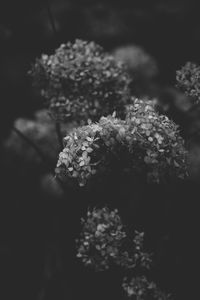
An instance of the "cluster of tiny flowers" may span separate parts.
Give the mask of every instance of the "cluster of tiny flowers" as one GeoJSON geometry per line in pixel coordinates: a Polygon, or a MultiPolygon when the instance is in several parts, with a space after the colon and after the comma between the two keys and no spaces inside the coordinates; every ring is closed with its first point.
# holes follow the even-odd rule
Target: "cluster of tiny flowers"
{"type": "Polygon", "coordinates": [[[65,146],[63,150],[59,155],[56,170],[56,175],[62,179],[67,177],[76,179],[81,187],[83,186],[88,182],[90,178],[97,174],[98,176],[104,172],[110,172],[110,161],[113,153],[119,150],[122,137],[125,133],[125,122],[117,119],[114,117],[110,116],[108,117],[102,117],[98,123],[93,123],[89,125],[78,128],[72,131],[69,135],[64,138],[64,142],[65,146]]]}
{"type": "Polygon", "coordinates": [[[188,96],[192,98],[194,103],[199,103],[200,99],[200,66],[199,66],[196,64],[191,62],[187,62],[181,69],[176,72],[176,75],[177,87],[182,91],[188,96]]]}
{"type": "Polygon", "coordinates": [[[134,237],[132,241],[131,250],[129,255],[132,259],[133,265],[132,263],[132,268],[133,266],[135,270],[137,268],[142,269],[150,269],[152,262],[151,256],[149,253],[145,252],[144,251],[144,232],[140,232],[136,231],[134,233],[134,237]]]}
{"type": "Polygon", "coordinates": [[[128,269],[138,267],[138,263],[143,268],[149,267],[151,262],[150,256],[142,251],[143,249],[143,242],[140,238],[141,233],[135,232],[132,254],[128,252],[125,246],[125,242],[127,238],[126,233],[117,209],[113,210],[110,210],[106,207],[100,209],[93,209],[92,211],[88,211],[86,220],[82,219],[82,231],[80,237],[77,241],[78,249],[77,257],[81,259],[84,265],[93,267],[97,271],[102,271],[110,268],[110,266],[115,265],[128,269]]]}
{"type": "Polygon", "coordinates": [[[98,271],[104,270],[109,268],[111,262],[117,259],[119,255],[120,249],[122,246],[123,241],[126,236],[122,223],[117,210],[110,211],[107,207],[100,209],[93,209],[92,211],[88,211],[86,220],[82,219],[82,226],[83,224],[81,235],[78,241],[78,252],[77,257],[81,258],[82,262],[86,265],[90,265],[98,271]]]}
{"type": "Polygon", "coordinates": [[[148,281],[148,279],[144,276],[140,276],[142,277],[134,277],[129,280],[126,276],[124,279],[122,286],[128,297],[134,300],[146,300],[150,299],[155,300],[172,300],[171,295],[165,293],[160,290],[154,282],[148,281]]]}
{"type": "Polygon", "coordinates": [[[124,106],[129,98],[129,89],[128,87],[130,79],[122,63],[115,60],[114,58],[103,51],[102,47],[93,42],[89,42],[77,40],[73,43],[69,42],[60,46],[53,55],[43,55],[38,59],[30,72],[33,78],[33,83],[40,91],[46,101],[51,113],[52,117],[59,121],[74,120],[87,123],[88,119],[96,122],[102,116],[108,115],[112,113],[116,110],[121,116],[124,112],[124,106]]]}
{"type": "Polygon", "coordinates": [[[129,45],[131,46],[126,46],[117,48],[113,53],[114,56],[117,60],[122,61],[125,63],[130,73],[137,77],[148,78],[152,78],[157,75],[158,71],[158,68],[154,59],[144,51],[145,50],[140,47],[135,45],[129,45]]]}
{"type": "Polygon", "coordinates": [[[171,178],[177,178],[184,179],[187,175],[187,153],[184,146],[184,141],[179,133],[178,126],[166,116],[158,113],[156,105],[157,105],[156,101],[146,101],[135,99],[134,104],[127,107],[127,112],[126,123],[129,124],[129,134],[125,137],[130,139],[131,145],[130,150],[134,158],[133,165],[136,165],[136,160],[141,161],[140,165],[141,169],[146,170],[147,180],[150,183],[155,183],[164,182],[171,178]]]}
{"type": "Polygon", "coordinates": [[[116,119],[114,115],[101,118],[99,122],[90,124],[73,130],[69,135],[64,138],[65,146],[59,157],[56,170],[56,174],[60,179],[73,178],[78,182],[80,186],[84,186],[89,180],[95,176],[111,172],[113,168],[117,166],[119,172],[126,172],[132,176],[137,176],[141,175],[148,183],[156,183],[165,182],[174,177],[184,179],[187,175],[187,157],[183,139],[180,137],[178,129],[176,125],[164,115],[160,115],[156,110],[154,102],[135,99],[133,105],[127,107],[127,116],[125,120],[116,119]]]}
{"type": "MultiPolygon", "coordinates": [[[[53,161],[57,161],[56,160],[59,150],[58,144],[57,137],[54,124],[51,119],[46,110],[38,110],[35,114],[33,119],[20,118],[15,121],[14,126],[17,129],[25,136],[30,140],[36,144],[47,157],[53,161]]],[[[20,157],[24,160],[35,163],[39,163],[40,159],[34,149],[14,131],[12,131],[9,137],[5,140],[4,145],[8,152],[13,154],[16,157],[20,157]]],[[[63,136],[66,135],[67,130],[70,129],[70,124],[68,129],[65,123],[62,128],[62,132],[63,136]]]]}

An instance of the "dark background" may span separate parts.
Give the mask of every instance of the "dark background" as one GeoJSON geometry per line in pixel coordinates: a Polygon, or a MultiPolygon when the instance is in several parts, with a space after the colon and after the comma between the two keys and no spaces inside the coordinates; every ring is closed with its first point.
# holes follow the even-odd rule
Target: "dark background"
{"type": "MultiPolygon", "coordinates": [[[[41,107],[40,102],[36,99],[27,73],[35,59],[43,53],[52,53],[62,42],[72,41],[76,38],[96,41],[109,51],[118,46],[130,44],[136,44],[141,46],[156,59],[160,71],[158,81],[160,87],[173,86],[175,82],[175,71],[187,61],[200,62],[200,23],[198,1],[186,0],[139,0],[108,1],[61,0],[49,1],[57,30],[56,37],[52,30],[47,11],[47,1],[32,0],[22,1],[1,0],[0,7],[0,125],[1,141],[9,134],[12,123],[18,117],[31,116],[35,110],[41,107]]],[[[52,212],[56,209],[49,199],[41,199],[35,174],[25,184],[18,174],[18,170],[13,167],[11,172],[5,167],[3,150],[1,150],[0,227],[0,272],[2,276],[0,283],[2,295],[1,300],[17,298],[29,300],[35,299],[39,289],[45,254],[45,241],[51,233],[52,212]]],[[[198,281],[199,275],[194,275],[197,269],[198,253],[197,247],[199,235],[198,226],[198,211],[199,189],[197,185],[189,186],[175,186],[167,196],[175,201],[173,205],[173,212],[164,226],[168,235],[164,236],[160,254],[164,256],[162,270],[158,272],[168,288],[177,291],[178,299],[189,299],[198,298],[198,281]],[[166,242],[170,233],[170,243],[166,242]]],[[[50,296],[44,299],[74,299],[59,283],[50,296]]],[[[155,205],[152,209],[154,216],[159,214],[155,205]]],[[[151,226],[153,233],[159,224],[155,223],[151,226]]],[[[161,192],[158,197],[163,197],[161,192]]]]}

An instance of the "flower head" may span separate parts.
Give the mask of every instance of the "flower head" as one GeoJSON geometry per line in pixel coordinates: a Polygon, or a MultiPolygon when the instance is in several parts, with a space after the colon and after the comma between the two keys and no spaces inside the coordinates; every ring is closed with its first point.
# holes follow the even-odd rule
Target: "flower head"
{"type": "Polygon", "coordinates": [[[99,177],[101,173],[109,172],[110,166],[110,161],[115,153],[120,150],[121,142],[121,136],[125,134],[125,126],[124,122],[111,116],[106,118],[102,117],[98,123],[93,123],[89,125],[78,128],[73,131],[69,135],[64,138],[65,147],[59,156],[56,169],[56,174],[63,179],[67,177],[76,179],[80,186],[84,186],[96,173],[99,177]]]}
{"type": "Polygon", "coordinates": [[[77,241],[78,245],[78,249],[77,257],[79,257],[85,265],[91,266],[97,270],[97,271],[101,271],[107,269],[117,260],[120,255],[121,248],[126,235],[123,227],[122,222],[117,210],[110,210],[106,207],[100,209],[95,209],[88,211],[86,220],[82,219],[82,230],[79,241],[77,241]]]}
{"type": "Polygon", "coordinates": [[[144,101],[139,99],[135,99],[134,104],[127,107],[127,113],[126,122],[129,126],[129,135],[126,136],[130,139],[130,150],[134,158],[134,164],[136,165],[137,159],[141,169],[146,173],[148,182],[157,183],[167,181],[172,178],[183,178],[187,177],[187,153],[184,146],[184,141],[179,133],[178,126],[166,116],[159,113],[156,108],[156,101],[144,101]]]}
{"type": "Polygon", "coordinates": [[[143,252],[143,238],[144,234],[135,231],[134,238],[129,251],[126,246],[128,238],[117,209],[111,210],[106,207],[99,209],[88,210],[86,219],[82,219],[82,229],[80,237],[77,241],[77,255],[82,261],[86,265],[93,267],[97,271],[108,270],[111,266],[116,265],[126,269],[138,268],[149,268],[151,263],[151,259],[148,253],[143,252]]]}
{"type": "Polygon", "coordinates": [[[193,100],[194,104],[197,103],[199,103],[200,99],[200,66],[199,66],[196,64],[191,62],[187,62],[181,69],[176,72],[177,87],[182,91],[188,96],[190,96],[193,100]]]}
{"type": "Polygon", "coordinates": [[[57,120],[63,121],[70,120],[75,120],[79,122],[87,123],[88,118],[96,122],[102,116],[110,114],[116,110],[121,116],[124,112],[124,106],[129,98],[126,96],[129,92],[128,86],[129,82],[129,77],[122,63],[115,60],[114,58],[103,51],[102,47],[92,42],[88,42],[76,39],[75,43],[68,42],[67,44],[63,44],[57,49],[53,55],[44,55],[37,60],[30,73],[33,77],[34,83],[39,89],[41,94],[44,98],[50,110],[52,116],[57,120]]]}
{"type": "Polygon", "coordinates": [[[126,276],[124,279],[122,286],[128,297],[135,300],[145,300],[149,299],[160,300],[172,300],[171,295],[165,293],[160,290],[154,282],[150,281],[144,276],[138,276],[130,279],[130,281],[126,276]]]}
{"type": "Polygon", "coordinates": [[[65,146],[59,157],[56,170],[56,174],[63,179],[67,177],[74,178],[82,186],[86,184],[92,177],[99,177],[103,174],[111,172],[114,170],[121,173],[125,172],[133,176],[140,176],[150,183],[157,183],[164,182],[172,178],[185,178],[187,174],[186,152],[183,140],[179,134],[178,127],[170,120],[165,116],[158,113],[154,104],[150,101],[143,101],[135,98],[133,105],[127,107],[127,116],[125,120],[118,119],[113,116],[105,117],[101,118],[99,122],[78,128],[71,132],[65,139],[65,146]]]}

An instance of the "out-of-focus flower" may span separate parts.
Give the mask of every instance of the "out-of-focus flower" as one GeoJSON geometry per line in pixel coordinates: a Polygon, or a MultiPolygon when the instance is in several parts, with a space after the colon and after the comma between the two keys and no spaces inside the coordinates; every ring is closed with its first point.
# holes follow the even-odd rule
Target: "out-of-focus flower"
{"type": "Polygon", "coordinates": [[[144,49],[138,46],[134,45],[130,45],[128,46],[120,47],[115,50],[114,50],[113,54],[116,59],[125,63],[129,72],[136,78],[152,79],[154,77],[158,74],[158,68],[156,63],[154,59],[148,54],[144,51],[144,49]]]}
{"type": "Polygon", "coordinates": [[[87,123],[88,119],[96,121],[102,116],[110,115],[114,110],[121,116],[124,112],[124,107],[128,100],[130,78],[121,62],[116,61],[112,56],[104,52],[102,48],[93,42],[88,42],[76,39],[75,43],[68,42],[67,44],[63,44],[57,49],[53,55],[44,55],[37,60],[30,73],[32,75],[34,85],[39,89],[41,94],[46,101],[48,107],[53,118],[60,121],[74,120],[80,123],[87,123]]]}
{"type": "Polygon", "coordinates": [[[73,178],[78,182],[80,186],[84,186],[93,176],[99,177],[103,174],[112,172],[114,168],[120,172],[125,172],[133,176],[140,176],[150,183],[156,183],[165,182],[173,178],[179,178],[184,179],[187,175],[187,166],[186,151],[184,146],[184,142],[179,133],[177,125],[165,116],[159,114],[153,101],[146,101],[135,99],[134,104],[126,107],[127,111],[127,115],[125,120],[116,119],[115,116],[104,117],[97,123],[92,123],[74,130],[68,135],[64,139],[65,146],[59,157],[56,170],[56,175],[62,179],[69,178],[73,178]]]}
{"type": "Polygon", "coordinates": [[[124,279],[122,286],[128,297],[134,300],[146,300],[150,299],[155,300],[170,300],[172,299],[171,295],[165,293],[160,290],[154,282],[150,281],[144,276],[138,276],[130,279],[130,281],[126,276],[124,279]]]}
{"type": "Polygon", "coordinates": [[[80,237],[77,241],[78,249],[77,257],[79,257],[86,266],[91,266],[97,271],[105,270],[114,265],[116,265],[126,269],[137,268],[135,267],[149,268],[151,261],[150,256],[146,253],[143,252],[143,233],[135,232],[134,240],[131,246],[131,251],[127,250],[125,246],[127,238],[126,233],[117,209],[113,210],[109,210],[106,206],[105,208],[89,210],[86,219],[82,219],[82,229],[80,237]]]}
{"type": "Polygon", "coordinates": [[[177,84],[176,86],[183,92],[188,96],[190,96],[192,100],[193,104],[195,104],[199,103],[200,99],[200,66],[196,64],[191,62],[187,62],[181,69],[176,72],[176,78],[177,84]]]}
{"type": "MultiPolygon", "coordinates": [[[[38,110],[35,114],[33,119],[20,118],[15,121],[14,126],[28,138],[38,146],[48,159],[54,162],[57,158],[59,151],[59,145],[57,135],[55,129],[55,125],[52,121],[47,110],[38,110]]],[[[41,159],[33,148],[14,131],[12,131],[9,137],[4,141],[4,146],[11,155],[24,161],[35,164],[36,163],[40,163],[41,159]]],[[[61,127],[62,135],[65,136],[67,132],[71,130],[72,124],[65,124],[61,127]]]]}
{"type": "Polygon", "coordinates": [[[158,97],[160,106],[161,106],[163,111],[170,113],[172,113],[176,112],[180,114],[189,112],[193,105],[192,105],[190,97],[189,97],[185,94],[176,88],[171,87],[167,87],[167,88],[161,90],[158,97]]]}

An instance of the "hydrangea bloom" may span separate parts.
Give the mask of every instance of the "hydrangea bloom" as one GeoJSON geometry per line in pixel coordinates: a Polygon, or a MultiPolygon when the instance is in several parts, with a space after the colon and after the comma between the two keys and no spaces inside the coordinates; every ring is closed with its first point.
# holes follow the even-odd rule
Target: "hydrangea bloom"
{"type": "Polygon", "coordinates": [[[130,246],[129,255],[129,256],[132,260],[132,265],[131,267],[135,269],[137,268],[142,269],[140,268],[146,269],[150,269],[150,268],[152,264],[151,254],[144,252],[144,232],[139,232],[135,230],[134,235],[134,237],[130,246]]]}
{"type": "Polygon", "coordinates": [[[177,87],[182,91],[188,96],[189,96],[193,99],[194,103],[199,103],[200,99],[200,66],[199,66],[196,64],[191,62],[187,62],[181,69],[176,72],[177,87]]]}
{"type": "Polygon", "coordinates": [[[48,106],[53,117],[57,120],[63,121],[70,120],[75,120],[79,122],[85,122],[89,119],[96,121],[103,115],[107,115],[116,110],[119,114],[123,114],[124,109],[124,105],[127,101],[129,78],[122,63],[118,62],[111,56],[104,52],[102,48],[93,42],[88,42],[76,39],[75,43],[68,42],[67,44],[63,44],[57,49],[53,55],[44,55],[36,61],[35,65],[30,73],[33,77],[35,86],[39,88],[42,96],[46,99],[48,106]]]}
{"type": "Polygon", "coordinates": [[[160,290],[154,282],[148,281],[148,279],[144,276],[140,276],[142,277],[134,277],[129,280],[126,276],[124,279],[122,286],[128,297],[134,300],[146,300],[150,299],[159,300],[172,300],[171,295],[165,293],[160,290]]]}
{"type": "Polygon", "coordinates": [[[79,241],[77,239],[78,249],[77,257],[79,257],[85,265],[93,267],[95,270],[100,271],[108,269],[112,265],[117,265],[127,269],[139,267],[149,268],[151,260],[149,255],[143,252],[143,233],[135,232],[134,240],[130,252],[128,252],[125,246],[127,236],[117,209],[113,210],[110,210],[106,207],[99,209],[94,209],[88,211],[86,220],[82,219],[82,230],[79,241]]]}
{"type": "Polygon", "coordinates": [[[81,186],[85,185],[90,178],[97,173],[97,175],[106,172],[108,173],[110,169],[110,160],[114,154],[120,150],[121,142],[121,136],[125,134],[125,122],[110,116],[110,117],[100,119],[99,123],[95,123],[75,129],[73,132],[64,138],[64,142],[65,146],[59,157],[56,170],[56,174],[62,179],[67,177],[76,179],[81,186]]]}
{"type": "Polygon", "coordinates": [[[131,144],[131,152],[138,154],[134,161],[136,162],[137,156],[143,170],[144,172],[146,168],[147,180],[154,183],[164,182],[169,179],[175,177],[183,179],[187,176],[187,153],[184,146],[184,142],[179,133],[178,126],[171,120],[167,116],[159,114],[156,108],[156,102],[138,100],[140,99],[135,99],[134,105],[129,106],[127,109],[126,123],[129,124],[129,133],[131,144]],[[145,163],[145,165],[141,164],[145,163]]]}
{"type": "Polygon", "coordinates": [[[119,172],[125,172],[133,176],[141,176],[150,183],[155,183],[164,182],[174,177],[185,178],[187,174],[186,153],[183,140],[179,134],[178,127],[164,115],[160,115],[156,110],[155,104],[151,101],[143,101],[135,98],[134,104],[127,107],[127,116],[125,120],[118,119],[113,116],[105,117],[101,118],[99,122],[90,124],[76,129],[64,138],[65,146],[59,157],[56,170],[56,174],[62,179],[69,178],[75,178],[81,187],[86,184],[94,175],[99,177],[103,174],[112,172],[114,167],[119,172]]]}

